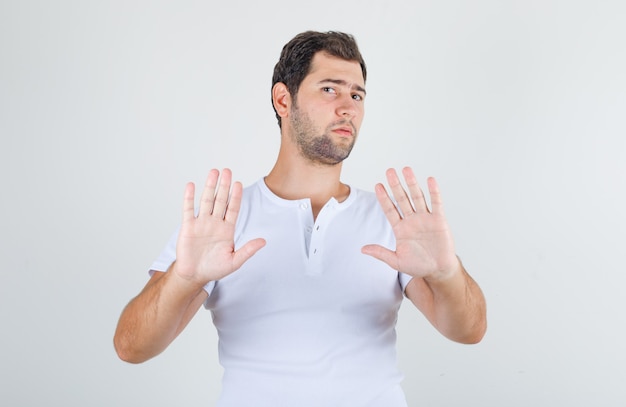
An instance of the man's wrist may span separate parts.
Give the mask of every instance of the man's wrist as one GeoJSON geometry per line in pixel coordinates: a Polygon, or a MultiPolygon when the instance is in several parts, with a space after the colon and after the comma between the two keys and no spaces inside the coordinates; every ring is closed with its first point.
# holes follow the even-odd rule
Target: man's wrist
{"type": "Polygon", "coordinates": [[[457,277],[464,273],[464,268],[458,256],[456,256],[456,263],[451,267],[447,270],[442,270],[425,277],[423,278],[427,283],[436,285],[441,284],[445,284],[452,281],[457,277]]]}
{"type": "Polygon", "coordinates": [[[175,261],[170,267],[168,273],[172,282],[176,287],[185,291],[194,292],[200,292],[209,282],[200,280],[189,275],[189,273],[181,273],[179,267],[175,261]]]}

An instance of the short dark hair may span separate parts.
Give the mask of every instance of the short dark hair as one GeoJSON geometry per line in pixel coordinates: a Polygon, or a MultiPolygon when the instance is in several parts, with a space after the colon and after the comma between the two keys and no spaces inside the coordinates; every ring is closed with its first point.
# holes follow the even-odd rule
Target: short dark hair
{"type": "MultiPolygon", "coordinates": [[[[332,56],[349,61],[355,61],[360,64],[364,81],[366,80],[366,66],[355,39],[352,35],[335,31],[322,32],[312,31],[306,31],[297,35],[283,47],[279,60],[275,66],[272,81],[272,90],[276,83],[283,82],[295,100],[301,83],[310,71],[312,60],[315,54],[322,51],[332,56]]],[[[281,126],[281,118],[274,107],[279,126],[281,126]]]]}

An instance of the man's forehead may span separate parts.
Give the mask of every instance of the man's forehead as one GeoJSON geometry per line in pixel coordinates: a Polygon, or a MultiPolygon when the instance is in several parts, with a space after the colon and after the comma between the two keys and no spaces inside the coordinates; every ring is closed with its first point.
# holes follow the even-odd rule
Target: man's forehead
{"type": "Polygon", "coordinates": [[[364,83],[362,69],[358,61],[351,61],[330,55],[324,52],[318,52],[313,58],[308,76],[313,76],[316,78],[310,78],[316,81],[328,80],[340,84],[352,85],[352,87],[358,87],[364,91],[364,83]]]}

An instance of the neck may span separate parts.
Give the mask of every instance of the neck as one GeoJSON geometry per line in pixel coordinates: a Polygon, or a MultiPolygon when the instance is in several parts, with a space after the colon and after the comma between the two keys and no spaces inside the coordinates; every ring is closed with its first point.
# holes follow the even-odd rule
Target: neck
{"type": "Polygon", "coordinates": [[[340,182],[342,164],[330,165],[317,164],[303,160],[299,153],[281,148],[278,159],[270,172],[265,179],[265,183],[272,192],[281,198],[292,200],[310,198],[314,216],[315,217],[332,196],[340,202],[346,199],[350,192],[350,187],[340,182]]]}

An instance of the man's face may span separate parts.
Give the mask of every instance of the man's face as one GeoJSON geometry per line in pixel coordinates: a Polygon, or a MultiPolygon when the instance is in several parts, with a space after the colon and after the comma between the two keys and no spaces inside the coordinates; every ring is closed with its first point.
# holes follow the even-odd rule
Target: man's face
{"type": "Polygon", "coordinates": [[[302,83],[290,111],[289,120],[292,140],[296,143],[303,157],[317,164],[328,165],[338,164],[348,157],[356,140],[363,117],[365,92],[361,68],[358,62],[341,60],[321,52],[315,55],[312,62],[311,70],[302,83]]]}

